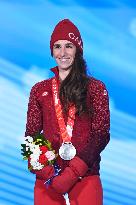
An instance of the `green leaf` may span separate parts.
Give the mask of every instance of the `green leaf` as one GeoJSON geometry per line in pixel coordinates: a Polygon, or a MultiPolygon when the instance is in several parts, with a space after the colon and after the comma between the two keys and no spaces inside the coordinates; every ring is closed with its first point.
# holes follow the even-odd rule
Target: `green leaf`
{"type": "Polygon", "coordinates": [[[30,171],[34,168],[31,166],[28,168],[29,170],[30,171]]]}
{"type": "Polygon", "coordinates": [[[21,144],[21,145],[24,149],[26,146],[26,144],[21,144]]]}
{"type": "Polygon", "coordinates": [[[28,160],[28,157],[24,156],[26,157],[23,157],[23,160],[28,160]]]}

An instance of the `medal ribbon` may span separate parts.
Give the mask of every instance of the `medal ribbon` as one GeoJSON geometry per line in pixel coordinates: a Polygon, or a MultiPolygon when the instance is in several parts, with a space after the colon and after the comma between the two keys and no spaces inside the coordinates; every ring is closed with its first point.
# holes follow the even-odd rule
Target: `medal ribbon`
{"type": "Polygon", "coordinates": [[[69,113],[68,117],[67,126],[66,126],[63,116],[62,108],[58,93],[58,88],[57,79],[55,78],[53,78],[52,83],[52,88],[54,103],[56,114],[60,130],[61,138],[62,136],[63,143],[66,142],[71,142],[72,133],[74,124],[75,117],[75,113],[76,109],[74,105],[69,108],[69,113]]]}

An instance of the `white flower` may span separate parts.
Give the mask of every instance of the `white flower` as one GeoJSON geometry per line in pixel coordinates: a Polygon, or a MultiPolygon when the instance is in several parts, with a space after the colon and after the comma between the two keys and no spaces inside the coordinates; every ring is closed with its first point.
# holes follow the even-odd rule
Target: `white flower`
{"type": "Polygon", "coordinates": [[[43,165],[37,161],[30,161],[30,163],[32,166],[34,170],[40,170],[45,166],[43,165]]]}
{"type": "Polygon", "coordinates": [[[33,154],[37,155],[38,153],[40,155],[42,152],[39,147],[39,145],[35,145],[33,148],[33,154]]]}
{"type": "Polygon", "coordinates": [[[33,169],[38,170],[42,169],[43,167],[43,165],[42,164],[38,162],[40,154],[43,152],[41,151],[40,150],[39,145],[31,144],[30,147],[30,149],[32,153],[30,156],[30,164],[32,165],[33,169]]]}
{"type": "Polygon", "coordinates": [[[31,136],[27,136],[26,138],[25,136],[25,140],[31,143],[33,142],[33,138],[31,136]]]}
{"type": "Polygon", "coordinates": [[[29,147],[30,143],[27,141],[25,141],[24,144],[29,147]]]}
{"type": "Polygon", "coordinates": [[[45,155],[49,161],[55,159],[55,155],[53,151],[47,151],[45,154],[45,155]]]}
{"type": "Polygon", "coordinates": [[[31,161],[34,161],[32,162],[39,160],[39,156],[41,155],[38,154],[31,154],[30,157],[31,161]]]}
{"type": "Polygon", "coordinates": [[[36,150],[36,145],[34,144],[29,144],[30,151],[33,152],[34,152],[35,148],[36,150]]]}
{"type": "Polygon", "coordinates": [[[30,157],[30,163],[34,170],[40,170],[45,166],[43,165],[42,164],[38,162],[40,154],[31,154],[30,157]]]}

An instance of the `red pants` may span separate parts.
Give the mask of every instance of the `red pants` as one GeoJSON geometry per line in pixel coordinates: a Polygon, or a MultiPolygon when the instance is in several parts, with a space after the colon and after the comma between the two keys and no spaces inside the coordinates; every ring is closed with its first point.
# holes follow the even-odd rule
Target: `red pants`
{"type": "MultiPolygon", "coordinates": [[[[99,176],[96,175],[92,176],[85,177],[79,182],[77,182],[68,195],[69,195],[70,205],[102,205],[103,203],[103,192],[101,182],[99,176]]],[[[46,188],[42,180],[36,180],[34,191],[34,205],[66,205],[66,203],[64,198],[62,195],[58,194],[51,188],[46,188]]]]}

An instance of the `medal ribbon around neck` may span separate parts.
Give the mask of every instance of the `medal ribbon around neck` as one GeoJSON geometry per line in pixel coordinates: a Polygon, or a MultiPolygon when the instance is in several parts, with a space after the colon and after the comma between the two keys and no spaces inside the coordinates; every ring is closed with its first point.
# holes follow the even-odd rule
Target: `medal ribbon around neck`
{"type": "Polygon", "coordinates": [[[55,78],[53,78],[52,83],[52,88],[54,103],[56,114],[60,130],[61,138],[62,136],[63,143],[68,142],[70,143],[71,141],[72,134],[74,123],[75,117],[75,113],[76,109],[74,105],[69,108],[69,113],[68,118],[67,125],[66,127],[64,119],[63,117],[62,108],[58,93],[58,86],[57,79],[55,78]]]}

